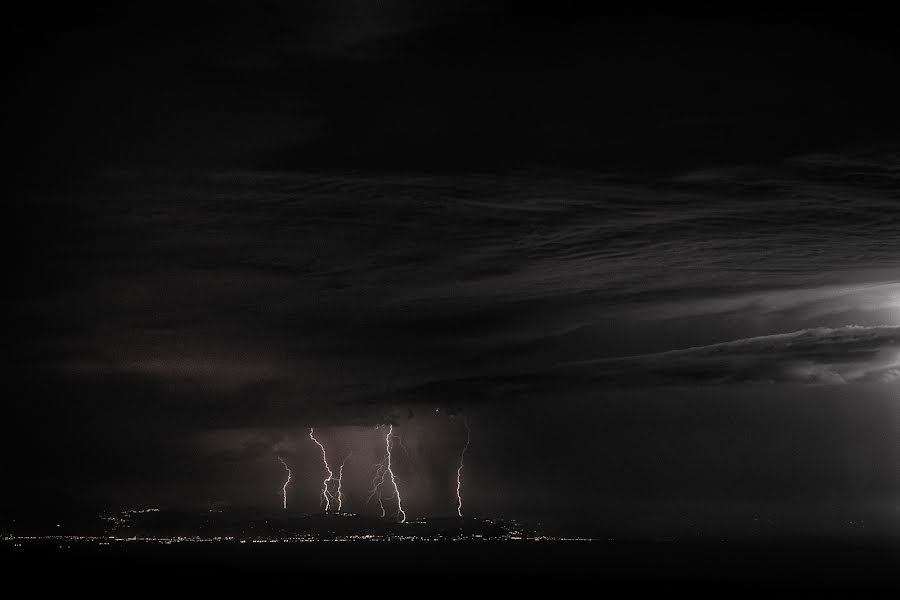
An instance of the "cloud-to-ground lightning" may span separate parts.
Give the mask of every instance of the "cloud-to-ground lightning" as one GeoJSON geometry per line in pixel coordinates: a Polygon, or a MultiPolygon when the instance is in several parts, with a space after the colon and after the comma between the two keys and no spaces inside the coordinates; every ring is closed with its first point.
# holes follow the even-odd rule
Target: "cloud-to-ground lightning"
{"type": "Polygon", "coordinates": [[[471,431],[469,426],[468,419],[465,420],[466,436],[466,440],[460,455],[459,465],[457,471],[457,486],[456,491],[458,503],[457,508],[458,517],[462,517],[461,477],[464,466],[464,458],[470,443],[470,437],[471,431]]]}
{"type": "Polygon", "coordinates": [[[329,489],[329,483],[334,481],[333,473],[328,463],[325,449],[323,445],[318,441],[314,435],[314,429],[310,428],[309,438],[321,449],[323,462],[327,475],[323,482],[322,495],[322,500],[325,504],[325,512],[329,512],[332,501],[336,501],[335,497],[329,489]]]}
{"type": "Polygon", "coordinates": [[[385,476],[386,457],[376,465],[375,474],[372,481],[372,488],[366,503],[370,502],[373,497],[377,497],[381,511],[381,516],[383,519],[386,515],[386,510],[384,506],[382,495],[380,490],[381,486],[384,482],[385,476]]]}
{"type": "Polygon", "coordinates": [[[386,447],[387,461],[386,470],[389,475],[397,501],[398,514],[401,518],[400,523],[406,523],[406,514],[402,507],[402,501],[399,490],[396,477],[392,468],[392,459],[391,448],[392,444],[391,440],[393,432],[393,426],[390,424],[386,440],[386,447]]]}
{"type": "Polygon", "coordinates": [[[291,480],[291,469],[282,458],[278,455],[277,459],[282,465],[286,471],[287,475],[287,478],[284,483],[282,488],[283,496],[283,509],[286,510],[287,500],[287,488],[291,480]]]}
{"type": "Polygon", "coordinates": [[[409,459],[410,455],[411,457],[409,449],[404,442],[402,437],[399,435],[396,436],[397,444],[400,448],[409,459]]]}
{"type": "Polygon", "coordinates": [[[393,495],[397,500],[397,516],[401,523],[405,523],[407,516],[402,506],[402,499],[400,494],[396,476],[392,468],[392,447],[393,425],[389,425],[385,440],[386,454],[382,462],[377,465],[369,500],[377,495],[382,513],[383,518],[386,514],[380,490],[381,487],[389,476],[391,485],[393,489],[393,495]]]}
{"type": "Polygon", "coordinates": [[[343,471],[347,461],[352,455],[352,450],[345,457],[340,466],[338,475],[337,480],[337,488],[336,492],[337,502],[337,511],[342,512],[343,498],[342,485],[343,471]]]}

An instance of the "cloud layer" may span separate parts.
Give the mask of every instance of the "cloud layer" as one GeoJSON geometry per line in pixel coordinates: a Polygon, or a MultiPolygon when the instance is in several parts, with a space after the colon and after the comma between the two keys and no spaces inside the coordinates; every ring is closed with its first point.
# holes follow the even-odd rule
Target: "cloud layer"
{"type": "Polygon", "coordinates": [[[554,397],[592,395],[599,397],[611,389],[713,386],[748,384],[814,384],[891,383],[900,380],[900,326],[865,327],[848,326],[840,328],[820,328],[735,340],[727,342],[651,354],[567,363],[527,373],[514,373],[431,382],[408,390],[407,399],[440,400],[461,404],[495,401],[514,401],[518,398],[554,397]]]}
{"type": "Polygon", "coordinates": [[[850,326],[836,329],[820,328],[737,340],[704,346],[634,357],[593,362],[585,362],[561,368],[622,384],[647,385],[666,383],[733,383],[744,382],[841,383],[884,380],[900,366],[900,327],[871,327],[850,326]]]}
{"type": "Polygon", "coordinates": [[[277,405],[277,415],[339,417],[346,407],[372,401],[388,410],[399,392],[437,388],[442,382],[516,378],[526,372],[558,379],[564,371],[595,386],[676,385],[745,382],[853,382],[892,378],[891,330],[844,328],[847,322],[869,327],[900,324],[900,285],[896,277],[900,252],[900,208],[891,197],[895,155],[882,153],[801,157],[778,165],[689,173],[648,183],[622,177],[569,173],[445,176],[436,175],[231,172],[163,178],[132,172],[105,177],[105,189],[72,206],[66,199],[48,198],[47,213],[69,214],[61,235],[37,237],[49,259],[38,280],[59,282],[45,294],[37,284],[26,310],[39,324],[25,346],[33,365],[72,377],[109,377],[205,390],[253,421],[277,405]]]}

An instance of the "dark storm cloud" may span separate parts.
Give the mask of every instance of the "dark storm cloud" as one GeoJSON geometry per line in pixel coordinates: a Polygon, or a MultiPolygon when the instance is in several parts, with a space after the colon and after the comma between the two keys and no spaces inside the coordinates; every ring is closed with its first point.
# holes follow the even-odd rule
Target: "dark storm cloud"
{"type": "Polygon", "coordinates": [[[891,31],[884,25],[825,9],[792,15],[758,12],[736,15],[612,8],[591,12],[570,7],[562,12],[504,2],[347,2],[185,3],[169,8],[156,3],[62,8],[35,15],[19,33],[14,100],[21,123],[14,138],[29,175],[50,171],[58,177],[94,168],[148,166],[226,166],[301,169],[317,166],[457,171],[471,166],[487,169],[541,165],[639,171],[776,158],[837,145],[890,141],[897,132],[897,89],[889,84],[891,31]]]}
{"type": "Polygon", "coordinates": [[[398,392],[441,387],[439,382],[545,372],[548,365],[599,359],[597,379],[619,385],[761,380],[796,381],[856,380],[869,361],[890,361],[890,356],[850,352],[867,343],[887,353],[894,341],[891,330],[845,328],[896,323],[900,293],[896,279],[900,218],[890,189],[881,183],[895,168],[891,153],[828,157],[835,166],[822,175],[819,156],[793,159],[784,164],[716,172],[715,177],[690,175],[648,184],[621,178],[584,175],[439,176],[228,172],[212,176],[184,175],[177,181],[124,173],[106,178],[107,190],[84,197],[68,227],[64,247],[55,241],[44,248],[63,284],[35,298],[28,311],[44,322],[29,344],[42,365],[69,377],[114,375],[218,391],[231,423],[273,423],[282,418],[360,419],[360,410],[376,421],[398,392]],[[814,332],[792,342],[790,353],[774,350],[784,332],[825,326],[839,333],[819,339],[814,332]],[[884,337],[856,339],[861,331],[888,331],[884,337]],[[349,408],[375,399],[375,408],[349,408]],[[819,356],[830,343],[836,356],[819,356]]]}
{"type": "MultiPolygon", "coordinates": [[[[52,463],[62,486],[103,497],[209,498],[213,480],[248,481],[247,500],[283,475],[268,453],[278,450],[303,456],[302,429],[395,422],[420,422],[425,408],[498,409],[505,424],[557,410],[558,426],[573,418],[565,396],[628,394],[704,393],[725,382],[730,394],[747,393],[742,382],[851,383],[853,391],[895,385],[900,272],[896,90],[891,84],[890,23],[826,12],[782,19],[763,13],[737,18],[611,10],[599,16],[502,3],[272,2],[243,4],[196,3],[48,10],[16,31],[11,142],[24,168],[11,167],[18,188],[11,199],[13,387],[4,415],[13,424],[4,458],[11,481],[35,482],[52,463]]],[[[632,426],[669,418],[664,406],[637,401],[632,426]]],[[[496,449],[519,434],[498,426],[487,445],[496,449]]],[[[620,450],[641,435],[610,435],[620,450]]],[[[796,399],[774,384],[778,401],[786,405],[796,399]]],[[[567,449],[541,464],[570,461],[567,449]]]]}
{"type": "Polygon", "coordinates": [[[410,396],[434,401],[435,396],[467,399],[456,402],[478,402],[486,399],[514,401],[519,397],[531,397],[535,394],[588,394],[615,387],[651,388],[655,387],[763,383],[841,384],[860,382],[892,383],[900,380],[900,327],[850,327],[838,329],[817,329],[737,340],[711,345],[638,356],[571,363],[541,372],[458,381],[443,381],[410,391],[410,396]]]}

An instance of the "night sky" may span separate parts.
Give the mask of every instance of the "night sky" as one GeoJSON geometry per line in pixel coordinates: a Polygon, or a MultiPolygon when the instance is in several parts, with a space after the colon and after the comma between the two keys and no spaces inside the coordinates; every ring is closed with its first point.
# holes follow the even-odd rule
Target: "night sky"
{"type": "Polygon", "coordinates": [[[377,503],[365,504],[388,424],[399,434],[393,456],[406,511],[415,516],[453,516],[458,460],[471,426],[463,483],[465,513],[537,520],[618,535],[819,534],[900,534],[900,96],[894,23],[883,15],[818,8],[809,12],[576,11],[521,2],[191,2],[165,9],[156,2],[44,8],[9,18],[10,180],[6,294],[11,307],[2,461],[5,511],[156,506],[281,508],[282,458],[293,468],[287,508],[298,513],[318,511],[324,465],[308,431],[314,426],[334,468],[352,450],[345,468],[346,509],[376,515],[377,503]]]}

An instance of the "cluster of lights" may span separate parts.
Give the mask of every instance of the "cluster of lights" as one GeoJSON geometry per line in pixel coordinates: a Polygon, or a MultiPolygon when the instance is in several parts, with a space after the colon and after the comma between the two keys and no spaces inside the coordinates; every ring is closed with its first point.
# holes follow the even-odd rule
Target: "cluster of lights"
{"type": "Polygon", "coordinates": [[[18,546],[28,542],[87,543],[95,543],[103,546],[134,543],[169,545],[176,544],[245,543],[296,543],[319,542],[389,542],[393,541],[412,542],[508,541],[518,541],[523,540],[538,541],[585,540],[589,538],[561,538],[542,535],[529,535],[518,529],[512,529],[497,535],[489,535],[459,532],[454,535],[392,532],[388,533],[323,534],[305,533],[286,536],[259,537],[182,535],[161,537],[144,535],[122,536],[109,535],[103,536],[56,535],[52,536],[0,536],[0,542],[9,543],[18,546]]]}

